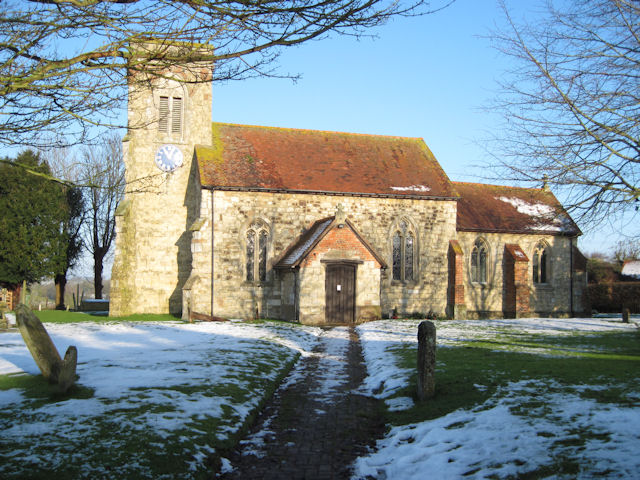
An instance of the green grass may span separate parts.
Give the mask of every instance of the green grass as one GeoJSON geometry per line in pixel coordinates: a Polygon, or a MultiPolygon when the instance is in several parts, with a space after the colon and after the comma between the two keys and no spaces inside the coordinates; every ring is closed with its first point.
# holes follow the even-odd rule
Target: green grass
{"type": "MultiPolygon", "coordinates": [[[[214,355],[202,355],[200,362],[213,372],[222,360],[228,367],[230,359],[236,359],[227,375],[216,382],[206,381],[156,387],[125,389],[119,398],[97,398],[94,391],[78,383],[66,395],[56,395],[41,375],[0,375],[0,391],[17,390],[21,396],[20,402],[0,410],[0,431],[23,425],[26,431],[18,436],[0,436],[0,478],[16,479],[139,478],[210,478],[220,462],[220,457],[240,440],[264,404],[294,364],[300,354],[282,345],[265,340],[250,340],[242,356],[228,356],[224,350],[213,348],[214,355]],[[214,398],[225,399],[220,410],[194,410],[189,407],[190,400],[214,398]],[[230,405],[248,405],[255,404],[247,416],[230,405]],[[156,428],[171,422],[173,417],[184,426],[156,428]],[[77,417],[74,408],[69,409],[69,402],[77,402],[77,417]],[[195,466],[193,471],[188,468],[190,461],[195,466]]],[[[166,351],[174,369],[181,370],[179,351],[166,351]]]]}
{"type": "MultiPolygon", "coordinates": [[[[523,380],[541,380],[552,387],[547,387],[546,392],[555,385],[564,393],[572,385],[594,385],[578,391],[580,396],[598,401],[626,406],[637,404],[637,398],[631,395],[638,390],[635,381],[640,368],[640,335],[635,332],[612,333],[557,336],[507,334],[497,336],[494,341],[481,340],[460,342],[461,346],[441,347],[437,350],[435,398],[422,403],[418,402],[410,409],[398,412],[388,412],[390,423],[400,425],[440,417],[460,408],[470,409],[483,403],[493,396],[500,387],[523,380]],[[609,385],[606,389],[598,387],[602,385],[609,385]]],[[[392,352],[398,365],[403,368],[416,369],[417,344],[408,344],[394,348],[392,352]]],[[[413,373],[406,387],[393,395],[415,397],[417,377],[413,373]]],[[[532,406],[524,404],[523,412],[532,406]]]]}
{"type": "Polygon", "coordinates": [[[66,323],[89,322],[102,323],[128,321],[129,322],[156,321],[175,321],[181,319],[169,314],[137,314],[124,317],[111,317],[92,315],[87,313],[56,310],[33,311],[43,323],[66,323]]]}

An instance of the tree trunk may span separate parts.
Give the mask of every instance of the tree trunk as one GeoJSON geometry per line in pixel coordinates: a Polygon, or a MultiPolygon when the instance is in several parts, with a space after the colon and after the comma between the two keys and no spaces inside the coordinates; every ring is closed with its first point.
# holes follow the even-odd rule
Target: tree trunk
{"type": "Polygon", "coordinates": [[[65,310],[66,308],[64,301],[65,295],[65,291],[67,279],[66,278],[66,273],[62,274],[57,274],[54,279],[55,287],[55,310],[65,310]]]}
{"type": "Polygon", "coordinates": [[[102,280],[103,264],[104,254],[100,251],[94,251],[94,291],[96,299],[102,299],[102,295],[103,285],[102,280]]]}
{"type": "Polygon", "coordinates": [[[15,284],[10,287],[10,291],[12,292],[12,300],[10,304],[8,306],[9,310],[13,310],[17,307],[20,302],[21,297],[22,285],[20,284],[15,284]]]}

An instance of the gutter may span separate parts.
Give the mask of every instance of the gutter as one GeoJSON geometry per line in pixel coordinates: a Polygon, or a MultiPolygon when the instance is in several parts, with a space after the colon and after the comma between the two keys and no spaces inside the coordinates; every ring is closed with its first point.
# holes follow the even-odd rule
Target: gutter
{"type": "Polygon", "coordinates": [[[357,192],[338,192],[315,190],[280,189],[276,188],[250,187],[223,187],[219,186],[203,185],[202,188],[209,190],[254,192],[294,194],[311,194],[333,196],[367,197],[378,198],[388,198],[418,200],[458,201],[461,197],[457,196],[414,195],[388,194],[375,193],[357,192]]]}

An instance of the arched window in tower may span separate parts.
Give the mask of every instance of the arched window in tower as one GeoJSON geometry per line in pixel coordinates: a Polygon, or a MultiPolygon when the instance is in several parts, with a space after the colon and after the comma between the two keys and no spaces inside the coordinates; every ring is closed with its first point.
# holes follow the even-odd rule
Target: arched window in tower
{"type": "Polygon", "coordinates": [[[474,283],[486,283],[488,276],[487,272],[488,254],[488,248],[486,243],[479,238],[474,244],[471,254],[471,281],[474,283]]]}
{"type": "Polygon", "coordinates": [[[412,228],[407,221],[402,220],[393,234],[392,239],[392,279],[399,281],[410,281],[414,280],[415,274],[415,260],[416,256],[415,249],[416,244],[415,239],[416,238],[412,228]]]}
{"type": "Polygon", "coordinates": [[[260,221],[256,221],[251,224],[246,233],[246,280],[249,282],[262,282],[266,281],[267,273],[268,231],[266,224],[260,221]]]}
{"type": "Polygon", "coordinates": [[[548,283],[548,264],[549,260],[548,247],[544,242],[540,242],[535,248],[533,256],[533,280],[534,284],[541,284],[548,283]]]}

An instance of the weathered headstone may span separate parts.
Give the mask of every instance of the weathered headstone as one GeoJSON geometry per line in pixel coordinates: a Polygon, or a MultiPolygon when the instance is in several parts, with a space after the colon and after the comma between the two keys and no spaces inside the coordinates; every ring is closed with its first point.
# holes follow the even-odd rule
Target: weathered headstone
{"type": "Polygon", "coordinates": [[[75,377],[77,358],[77,352],[76,347],[70,345],[63,361],[42,323],[29,308],[21,304],[16,308],[17,324],[23,338],[44,378],[53,384],[58,385],[59,390],[65,392],[75,381],[75,377]]]}
{"type": "Polygon", "coordinates": [[[622,313],[622,319],[623,323],[629,323],[629,320],[630,312],[629,308],[623,308],[622,313]]]}
{"type": "Polygon", "coordinates": [[[418,378],[418,399],[423,400],[433,397],[435,390],[435,372],[436,350],[436,329],[434,324],[430,321],[424,321],[419,324],[418,331],[418,356],[417,360],[418,378]]]}
{"type": "Polygon", "coordinates": [[[67,350],[64,358],[61,364],[58,376],[58,387],[61,392],[66,392],[75,382],[76,377],[77,355],[77,350],[75,346],[69,346],[67,350]]]}

